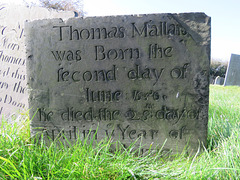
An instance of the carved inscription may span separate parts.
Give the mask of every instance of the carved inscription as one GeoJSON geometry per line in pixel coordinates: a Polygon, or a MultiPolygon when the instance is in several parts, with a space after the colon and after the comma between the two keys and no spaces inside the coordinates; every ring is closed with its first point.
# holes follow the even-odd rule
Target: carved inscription
{"type": "Polygon", "coordinates": [[[4,51],[0,51],[0,61],[7,63],[12,64],[23,66],[27,65],[26,64],[26,60],[21,58],[5,54],[4,55],[4,51]]]}
{"type": "Polygon", "coordinates": [[[80,61],[81,59],[81,50],[71,51],[73,50],[68,50],[66,51],[51,51],[53,56],[55,57],[53,58],[57,61],[80,61]]]}
{"type": "Polygon", "coordinates": [[[99,39],[118,38],[124,38],[125,34],[124,33],[125,30],[124,27],[116,27],[104,28],[106,27],[100,28],[76,28],[72,26],[53,26],[54,30],[55,28],[59,34],[59,41],[65,40],[66,37],[68,41],[69,40],[86,40],[93,39],[91,40],[99,39]]]}
{"type": "Polygon", "coordinates": [[[132,36],[133,38],[137,36],[150,37],[148,36],[152,37],[168,35],[183,35],[183,36],[187,34],[187,31],[182,27],[178,24],[173,24],[166,22],[162,22],[154,23],[153,19],[148,21],[144,22],[144,24],[142,25],[136,25],[136,23],[131,23],[132,25],[132,36]]]}
{"type": "MultiPolygon", "coordinates": [[[[30,21],[44,18],[61,17],[60,13],[63,14],[62,17],[73,17],[73,13],[67,12],[63,12],[49,11],[44,8],[30,8],[18,6],[11,4],[0,4],[0,118],[1,120],[3,115],[6,119],[13,114],[17,114],[17,112],[22,111],[26,111],[28,108],[28,98],[27,85],[26,65],[27,63],[26,58],[25,33],[25,29],[24,25],[25,21],[30,21]]],[[[71,50],[71,51],[63,53],[58,51],[54,54],[57,60],[79,61],[80,52],[71,50]]]]}
{"type": "Polygon", "coordinates": [[[96,56],[95,60],[106,60],[104,59],[113,60],[120,59],[124,60],[129,59],[139,59],[140,57],[140,52],[138,48],[134,48],[118,49],[105,49],[104,46],[103,46],[97,45],[99,46],[95,46],[95,56],[96,56]]]}
{"type": "Polygon", "coordinates": [[[114,66],[110,69],[98,70],[91,71],[89,70],[81,72],[82,71],[74,71],[66,70],[63,68],[58,69],[58,73],[57,81],[60,82],[65,81],[69,81],[74,82],[83,81],[87,82],[92,81],[98,82],[99,81],[116,81],[117,77],[117,69],[115,65],[112,65],[114,66]]]}
{"type": "Polygon", "coordinates": [[[164,68],[159,69],[151,68],[147,67],[143,68],[136,64],[135,63],[135,67],[129,71],[127,75],[130,80],[154,80],[153,86],[154,85],[159,81],[159,80],[161,76],[164,71],[164,68]]]}
{"type": "MultiPolygon", "coordinates": [[[[28,49],[29,64],[28,71],[30,76],[28,80],[31,89],[30,102],[34,108],[29,111],[32,116],[36,113],[32,123],[33,133],[43,132],[45,137],[53,139],[59,138],[64,141],[67,137],[71,142],[79,138],[89,137],[99,141],[106,137],[115,141],[120,141],[126,147],[135,141],[136,145],[144,145],[141,149],[142,153],[153,149],[157,150],[164,144],[163,152],[168,152],[172,150],[183,150],[188,143],[197,151],[199,140],[205,142],[207,128],[202,125],[207,116],[203,115],[207,107],[207,96],[203,96],[204,93],[208,94],[208,86],[201,86],[201,91],[196,86],[196,76],[208,68],[207,51],[208,47],[196,41],[203,36],[195,24],[195,20],[201,17],[200,24],[205,21],[207,28],[201,28],[207,31],[208,27],[208,17],[201,14],[163,14],[136,16],[124,16],[77,19],[71,19],[65,22],[56,20],[28,23],[26,30],[29,36],[28,41],[28,49]],[[36,41],[41,37],[46,46],[40,45],[36,41]]],[[[20,83],[15,85],[15,90],[20,93],[25,91],[20,83]]],[[[8,88],[7,82],[0,82],[0,88],[8,88]]],[[[202,78],[201,83],[205,85],[206,78],[202,78]]],[[[7,68],[2,74],[8,74],[7,68]]],[[[10,48],[18,48],[12,44],[10,48]]],[[[9,96],[7,102],[11,102],[9,96]]]]}
{"type": "Polygon", "coordinates": [[[0,102],[6,104],[10,105],[14,107],[24,108],[26,105],[24,103],[18,102],[18,101],[14,99],[15,98],[9,95],[5,95],[4,97],[0,97],[0,102]]]}
{"type": "MultiPolygon", "coordinates": [[[[111,124],[107,124],[106,126],[105,135],[109,138],[116,136],[116,132],[120,132],[120,139],[124,140],[127,139],[136,140],[139,138],[150,139],[154,140],[158,135],[159,130],[151,129],[145,130],[147,129],[142,129],[140,130],[136,129],[130,125],[123,126],[122,124],[116,124],[116,129],[112,130],[107,129],[113,125],[111,124]]],[[[61,128],[56,127],[50,130],[45,129],[43,130],[44,134],[54,140],[55,139],[60,137],[64,138],[66,137],[71,140],[74,139],[76,140],[79,136],[79,135],[85,138],[85,137],[89,136],[89,135],[93,137],[97,140],[100,135],[98,135],[99,132],[95,129],[88,129],[87,131],[84,124],[82,127],[72,126],[68,126],[68,130],[60,130],[61,128]]]]}
{"type": "MultiPolygon", "coordinates": [[[[15,111],[27,107],[26,100],[28,99],[23,100],[26,94],[26,74],[25,70],[26,62],[21,49],[22,44],[23,29],[20,24],[18,27],[14,27],[0,24],[0,82],[0,115],[9,115],[10,111],[15,111]]],[[[0,16],[2,12],[1,10],[4,10],[0,7],[0,16]]],[[[0,22],[4,24],[4,20],[0,22]]]]}
{"type": "Polygon", "coordinates": [[[149,59],[163,58],[172,57],[172,55],[173,47],[166,47],[164,48],[160,46],[157,44],[150,44],[149,47],[149,59]]]}
{"type": "Polygon", "coordinates": [[[123,95],[123,92],[120,90],[119,90],[112,92],[111,90],[107,91],[94,91],[88,88],[86,88],[86,101],[89,102],[118,102],[123,95]]]}

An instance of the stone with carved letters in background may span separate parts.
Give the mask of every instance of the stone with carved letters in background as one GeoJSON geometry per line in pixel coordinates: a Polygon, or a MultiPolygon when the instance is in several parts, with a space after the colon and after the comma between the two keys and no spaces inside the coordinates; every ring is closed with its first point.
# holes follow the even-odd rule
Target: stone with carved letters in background
{"type": "Polygon", "coordinates": [[[4,119],[10,119],[11,115],[15,114],[19,114],[18,111],[27,111],[28,107],[28,94],[26,86],[27,81],[26,72],[26,58],[25,43],[24,26],[25,21],[29,21],[38,19],[55,18],[67,18],[74,17],[74,12],[59,12],[55,10],[49,10],[45,8],[41,7],[27,7],[19,5],[11,4],[0,4],[0,121],[4,116],[4,119]]]}

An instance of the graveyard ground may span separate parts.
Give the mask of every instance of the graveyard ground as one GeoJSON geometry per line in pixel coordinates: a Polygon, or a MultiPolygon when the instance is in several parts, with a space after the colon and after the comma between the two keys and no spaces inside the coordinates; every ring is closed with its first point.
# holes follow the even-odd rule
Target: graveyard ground
{"type": "MultiPolygon", "coordinates": [[[[30,139],[30,122],[26,115],[23,114],[21,119],[15,119],[16,123],[12,126],[3,121],[1,128],[0,139],[0,179],[135,179],[209,179],[238,179],[240,175],[240,116],[240,87],[232,87],[210,86],[210,100],[208,132],[208,146],[203,153],[191,157],[181,154],[171,157],[163,157],[158,154],[141,157],[136,156],[136,152],[132,152],[130,148],[124,151],[120,150],[114,153],[110,152],[109,148],[111,143],[107,140],[94,147],[84,142],[80,142],[73,146],[68,148],[60,144],[58,146],[54,143],[48,147],[44,146],[44,142],[34,143],[34,139],[30,139]]],[[[118,149],[123,149],[120,144],[118,149]]]]}

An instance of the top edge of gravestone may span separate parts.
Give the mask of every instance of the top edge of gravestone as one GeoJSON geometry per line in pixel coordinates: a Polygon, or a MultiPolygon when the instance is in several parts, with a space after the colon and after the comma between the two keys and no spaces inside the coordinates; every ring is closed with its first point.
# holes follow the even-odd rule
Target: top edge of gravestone
{"type": "MultiPolygon", "coordinates": [[[[88,16],[76,17],[72,17],[67,19],[57,18],[45,19],[48,21],[54,21],[58,20],[61,22],[65,22],[65,23],[73,21],[77,19],[78,20],[83,20],[94,19],[98,20],[99,19],[118,18],[132,18],[130,17],[137,18],[151,17],[158,16],[166,16],[174,18],[174,19],[180,23],[182,23],[182,21],[188,20],[190,23],[190,21],[194,21],[198,23],[203,23],[207,25],[210,25],[211,21],[211,17],[207,15],[203,12],[188,12],[184,13],[159,13],[141,14],[136,14],[120,15],[116,15],[98,16],[88,16]],[[175,19],[178,18],[180,19],[175,19]]],[[[35,20],[30,22],[31,23],[34,23],[38,21],[43,21],[41,20],[35,20]]],[[[25,22],[28,23],[30,23],[29,22],[25,22]]]]}
{"type": "Polygon", "coordinates": [[[231,56],[240,56],[239,54],[231,53],[231,56]]]}
{"type": "MultiPolygon", "coordinates": [[[[141,18],[149,16],[167,16],[180,17],[188,19],[192,17],[196,17],[192,20],[198,21],[203,20],[199,18],[206,18],[210,19],[210,16],[207,15],[203,12],[185,12],[183,13],[159,13],[141,14],[133,14],[119,15],[115,15],[97,16],[85,16],[75,17],[69,18],[65,20],[63,20],[60,18],[54,18],[51,20],[61,19],[61,21],[70,21],[76,19],[84,19],[82,20],[90,19],[94,18],[94,19],[111,18],[115,18],[132,17],[141,18]]],[[[37,21],[42,21],[40,20],[35,20],[32,22],[37,21]]]]}
{"type": "Polygon", "coordinates": [[[155,16],[164,15],[181,15],[179,16],[186,15],[200,15],[208,17],[210,16],[206,15],[206,13],[202,12],[183,12],[181,13],[154,13],[138,14],[132,14],[118,15],[114,15],[98,16],[86,16],[80,17],[84,19],[89,18],[99,18],[114,17],[120,17],[129,16],[142,17],[152,15],[157,15],[155,16]]]}
{"type": "Polygon", "coordinates": [[[210,47],[211,37],[211,17],[206,15],[204,12],[187,12],[185,13],[165,13],[143,14],[122,15],[106,16],[97,16],[81,17],[77,17],[69,18],[64,20],[60,18],[49,19],[44,23],[43,21],[40,23],[41,20],[37,20],[30,22],[26,22],[26,28],[35,26],[39,23],[41,24],[40,26],[46,23],[47,24],[50,22],[55,22],[68,24],[77,20],[80,22],[83,21],[95,22],[99,21],[104,20],[104,22],[114,22],[111,20],[118,20],[125,21],[132,20],[132,18],[138,19],[139,18],[145,19],[149,18],[168,17],[168,18],[173,20],[180,24],[189,34],[196,43],[201,45],[208,46],[210,47]]]}

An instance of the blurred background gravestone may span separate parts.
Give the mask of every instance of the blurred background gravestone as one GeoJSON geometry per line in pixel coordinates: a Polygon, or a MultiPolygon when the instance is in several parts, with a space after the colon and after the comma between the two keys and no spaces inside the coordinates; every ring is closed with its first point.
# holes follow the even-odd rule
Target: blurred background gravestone
{"type": "Polygon", "coordinates": [[[50,10],[40,7],[33,7],[29,8],[24,6],[15,5],[7,4],[9,5],[0,4],[0,117],[2,120],[2,116],[7,117],[15,113],[20,110],[27,110],[28,108],[27,101],[28,97],[28,93],[26,87],[27,78],[26,74],[25,41],[25,34],[24,25],[25,21],[30,21],[38,19],[55,18],[61,18],[66,19],[74,16],[74,12],[69,12],[50,10]]]}
{"type": "Polygon", "coordinates": [[[215,83],[213,84],[218,85],[223,85],[224,83],[224,78],[219,76],[217,76],[215,80],[215,83]]]}
{"type": "Polygon", "coordinates": [[[231,54],[231,56],[228,66],[225,79],[224,86],[240,86],[240,55],[235,54],[231,54]]]}

